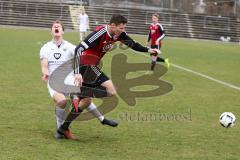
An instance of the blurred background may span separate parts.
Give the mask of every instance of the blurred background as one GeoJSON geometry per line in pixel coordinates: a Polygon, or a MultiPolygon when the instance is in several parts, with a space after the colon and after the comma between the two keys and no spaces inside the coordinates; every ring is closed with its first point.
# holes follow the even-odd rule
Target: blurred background
{"type": "Polygon", "coordinates": [[[127,17],[129,21],[127,29],[127,33],[142,34],[147,34],[147,27],[151,21],[151,15],[157,12],[160,16],[160,22],[164,27],[169,37],[178,37],[229,41],[234,42],[240,42],[240,0],[36,0],[0,0],[0,25],[28,26],[35,27],[49,27],[55,19],[59,19],[63,21],[67,29],[78,30],[78,16],[81,9],[84,9],[88,15],[90,20],[90,30],[94,29],[97,25],[106,24],[110,16],[115,13],[120,13],[127,17]]]}

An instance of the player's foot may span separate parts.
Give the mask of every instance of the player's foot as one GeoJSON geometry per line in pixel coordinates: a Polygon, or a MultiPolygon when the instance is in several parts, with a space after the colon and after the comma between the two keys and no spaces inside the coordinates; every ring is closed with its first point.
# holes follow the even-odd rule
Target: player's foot
{"type": "Polygon", "coordinates": [[[71,133],[69,129],[65,130],[64,131],[61,127],[56,131],[60,134],[63,135],[66,139],[75,140],[76,139],[74,135],[71,133]]]}
{"type": "Polygon", "coordinates": [[[167,68],[171,67],[170,66],[169,59],[167,57],[164,62],[165,62],[167,68]]]}
{"type": "Polygon", "coordinates": [[[54,135],[54,136],[56,139],[60,139],[64,138],[64,135],[60,134],[57,130],[54,135]]]}
{"type": "Polygon", "coordinates": [[[115,121],[106,119],[105,117],[101,123],[104,125],[107,125],[113,127],[119,126],[117,125],[119,124],[115,121]]]}

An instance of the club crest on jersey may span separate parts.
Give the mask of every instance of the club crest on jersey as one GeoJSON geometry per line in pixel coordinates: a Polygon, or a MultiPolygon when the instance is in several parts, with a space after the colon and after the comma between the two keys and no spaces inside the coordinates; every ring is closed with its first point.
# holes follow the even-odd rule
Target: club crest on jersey
{"type": "Polygon", "coordinates": [[[155,30],[151,30],[151,32],[153,35],[156,31],[155,30]]]}
{"type": "Polygon", "coordinates": [[[56,58],[57,60],[61,57],[61,53],[54,53],[55,60],[56,58]]]}
{"type": "Polygon", "coordinates": [[[103,52],[105,52],[109,51],[112,47],[113,46],[111,42],[109,43],[103,44],[103,52]]]}

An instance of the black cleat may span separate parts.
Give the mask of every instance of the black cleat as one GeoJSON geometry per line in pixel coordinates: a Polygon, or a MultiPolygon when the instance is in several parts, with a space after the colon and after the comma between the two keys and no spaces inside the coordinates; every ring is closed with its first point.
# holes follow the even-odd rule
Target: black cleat
{"type": "Polygon", "coordinates": [[[102,122],[100,122],[104,125],[108,125],[112,127],[117,127],[118,125],[118,123],[117,122],[113,120],[109,120],[105,118],[104,118],[102,122]]]}

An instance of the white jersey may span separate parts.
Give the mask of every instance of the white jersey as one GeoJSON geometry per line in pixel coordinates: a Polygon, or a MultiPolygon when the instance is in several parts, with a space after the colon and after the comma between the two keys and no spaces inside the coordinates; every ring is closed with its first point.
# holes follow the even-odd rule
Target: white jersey
{"type": "Polygon", "coordinates": [[[48,64],[49,74],[51,75],[54,70],[58,67],[66,62],[71,59],[73,59],[75,53],[74,52],[76,46],[68,42],[63,40],[61,45],[59,46],[58,47],[54,41],[46,42],[48,43],[44,44],[40,51],[40,59],[46,59],[48,60],[48,64]]]}
{"type": "Polygon", "coordinates": [[[86,31],[88,27],[88,15],[86,14],[80,14],[78,18],[79,20],[79,27],[80,31],[86,31]]]}

